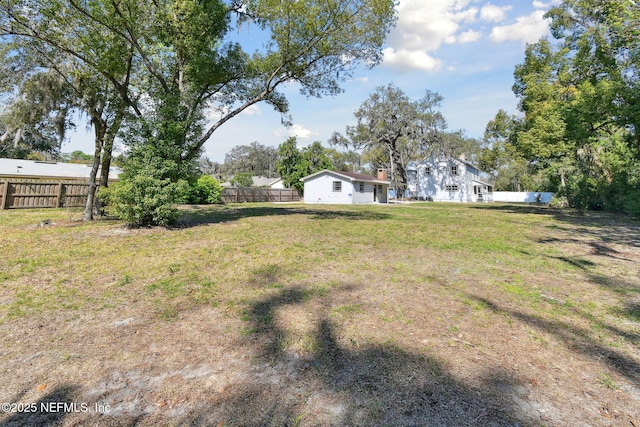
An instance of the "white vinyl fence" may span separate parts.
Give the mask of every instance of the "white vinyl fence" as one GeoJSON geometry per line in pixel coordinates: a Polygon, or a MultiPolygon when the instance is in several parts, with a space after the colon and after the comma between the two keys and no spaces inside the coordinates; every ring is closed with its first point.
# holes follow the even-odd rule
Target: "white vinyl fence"
{"type": "Polygon", "coordinates": [[[539,203],[546,204],[550,203],[554,193],[548,192],[517,192],[495,191],[493,193],[493,202],[520,203],[539,203]]]}

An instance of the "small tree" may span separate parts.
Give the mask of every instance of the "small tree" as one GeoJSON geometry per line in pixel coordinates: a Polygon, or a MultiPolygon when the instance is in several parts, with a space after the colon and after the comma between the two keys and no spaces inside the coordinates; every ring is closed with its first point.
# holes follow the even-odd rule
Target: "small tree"
{"type": "Polygon", "coordinates": [[[231,179],[230,183],[235,186],[245,187],[249,187],[253,185],[253,179],[251,173],[245,172],[237,174],[231,179]]]}
{"type": "Polygon", "coordinates": [[[334,166],[325,149],[320,142],[315,142],[308,147],[298,150],[295,136],[292,137],[279,146],[278,153],[278,160],[276,164],[276,168],[278,172],[283,179],[285,185],[302,191],[304,186],[300,179],[308,175],[324,169],[334,170],[334,166]]]}

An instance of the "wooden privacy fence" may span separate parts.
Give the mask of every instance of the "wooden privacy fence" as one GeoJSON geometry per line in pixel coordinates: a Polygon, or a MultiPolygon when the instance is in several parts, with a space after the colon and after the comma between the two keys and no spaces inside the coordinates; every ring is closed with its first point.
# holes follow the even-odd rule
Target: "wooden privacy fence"
{"type": "Polygon", "coordinates": [[[80,207],[84,206],[88,190],[88,183],[81,181],[53,181],[31,180],[0,180],[0,209],[39,208],[80,207]]]}
{"type": "Polygon", "coordinates": [[[221,197],[223,203],[257,202],[298,202],[302,200],[302,195],[298,190],[292,189],[275,189],[248,187],[227,187],[223,189],[221,197]]]}
{"type": "MultiPolygon", "coordinates": [[[[66,181],[16,180],[11,179],[7,180],[0,180],[0,210],[7,209],[36,208],[84,207],[88,190],[88,183],[84,181],[66,181]]],[[[221,198],[223,203],[260,202],[297,202],[302,200],[302,194],[296,189],[269,189],[249,187],[232,187],[223,189],[221,198]]]]}

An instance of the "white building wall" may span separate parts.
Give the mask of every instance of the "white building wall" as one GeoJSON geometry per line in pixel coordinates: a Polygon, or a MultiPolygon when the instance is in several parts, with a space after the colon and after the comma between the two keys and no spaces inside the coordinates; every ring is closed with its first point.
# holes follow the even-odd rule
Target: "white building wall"
{"type": "Polygon", "coordinates": [[[285,189],[284,182],[281,178],[274,183],[273,182],[270,186],[270,188],[275,189],[285,189]]]}
{"type": "Polygon", "coordinates": [[[321,174],[304,182],[304,203],[349,204],[354,203],[353,199],[354,195],[354,187],[350,180],[327,174],[321,174]],[[339,192],[333,192],[333,181],[342,181],[342,190],[339,192]]]}
{"type": "Polygon", "coordinates": [[[362,182],[356,181],[353,185],[354,192],[353,203],[374,203],[374,184],[366,182],[364,184],[364,192],[359,192],[360,184],[362,182]]]}
{"type": "Polygon", "coordinates": [[[469,191],[467,187],[465,178],[466,168],[465,164],[454,159],[446,160],[435,158],[430,158],[425,160],[418,165],[417,176],[416,189],[418,197],[425,198],[429,198],[434,201],[466,202],[469,191]],[[457,166],[457,175],[451,175],[451,166],[457,166]],[[456,186],[458,187],[457,191],[449,191],[446,186],[456,186]],[[430,175],[425,174],[428,167],[430,171],[430,175]]]}

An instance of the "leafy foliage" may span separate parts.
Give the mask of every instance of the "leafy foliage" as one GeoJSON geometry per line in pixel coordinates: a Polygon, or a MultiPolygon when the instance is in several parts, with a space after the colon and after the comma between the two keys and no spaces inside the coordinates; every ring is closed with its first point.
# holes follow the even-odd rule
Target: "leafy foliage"
{"type": "MultiPolygon", "coordinates": [[[[552,33],[558,42],[554,44],[545,39],[527,47],[524,62],[516,68],[514,90],[519,99],[524,118],[510,132],[509,137],[499,142],[493,141],[492,151],[508,153],[512,165],[524,165],[527,175],[538,181],[538,190],[554,191],[561,198],[565,198],[570,206],[581,209],[602,207],[640,214],[636,204],[630,201],[640,196],[640,188],[635,177],[639,162],[640,136],[638,132],[640,121],[638,69],[640,64],[640,34],[637,23],[640,19],[640,10],[634,2],[616,0],[605,2],[594,0],[566,0],[546,14],[551,20],[552,33]]],[[[485,159],[490,163],[488,150],[485,159]]]]}
{"type": "Polygon", "coordinates": [[[201,175],[191,188],[189,199],[189,203],[200,204],[216,204],[221,202],[221,197],[223,189],[219,182],[213,177],[209,175],[201,175]]]}
{"type": "Polygon", "coordinates": [[[167,179],[160,179],[156,176],[139,173],[101,190],[98,195],[109,204],[113,205],[113,213],[134,227],[159,225],[160,226],[171,226],[179,216],[179,211],[176,204],[190,190],[187,181],[181,181],[174,183],[167,179]]]}
{"type": "Polygon", "coordinates": [[[225,155],[225,159],[222,172],[228,175],[233,175],[246,172],[250,175],[271,177],[275,176],[275,163],[277,159],[277,149],[273,147],[267,147],[257,142],[254,142],[249,145],[238,145],[225,155]]]}
{"type": "MultiPolygon", "coordinates": [[[[161,115],[168,121],[161,126],[172,127],[170,139],[149,133],[135,144],[155,144],[162,141],[156,153],[161,158],[170,151],[173,173],[158,175],[159,182],[177,183],[182,163],[189,164],[200,156],[203,145],[220,126],[254,104],[264,101],[284,115],[288,110],[288,103],[280,88],[284,83],[298,83],[303,93],[313,96],[334,95],[341,91],[340,84],[350,77],[358,64],[375,65],[381,61],[383,40],[395,22],[395,0],[305,0],[301,1],[245,0],[227,2],[220,0],[163,0],[151,2],[139,0],[78,2],[63,0],[12,0],[0,4],[0,35],[5,42],[18,40],[37,47],[41,52],[69,55],[93,76],[100,76],[127,109],[128,120],[140,122],[148,129],[153,129],[161,115]],[[269,42],[259,51],[249,54],[227,36],[234,24],[257,23],[269,36],[269,42]],[[208,108],[221,114],[218,120],[205,126],[205,112],[208,108]],[[171,116],[158,112],[172,103],[171,116]]],[[[134,145],[131,156],[137,156],[140,148],[134,145]]]]}
{"type": "Polygon", "coordinates": [[[253,184],[253,179],[251,173],[247,172],[237,173],[231,180],[230,183],[235,186],[246,187],[251,187],[253,184]]]}
{"type": "Polygon", "coordinates": [[[279,146],[278,151],[278,159],[276,166],[278,172],[282,178],[286,187],[293,188],[303,192],[304,185],[300,180],[301,178],[324,169],[334,170],[334,166],[325,149],[320,142],[315,142],[301,150],[297,149],[297,142],[295,137],[291,137],[279,146]]]}
{"type": "Polygon", "coordinates": [[[447,132],[446,118],[437,110],[443,98],[435,92],[427,91],[424,97],[416,101],[412,100],[399,88],[391,84],[385,87],[378,87],[354,114],[357,121],[356,126],[348,126],[346,130],[347,138],[337,132],[332,136],[331,143],[363,150],[363,158],[375,168],[381,167],[391,169],[393,178],[403,186],[407,181],[406,165],[409,161],[420,159],[430,154],[444,154],[457,156],[472,148],[477,143],[465,138],[463,131],[447,132]]]}

